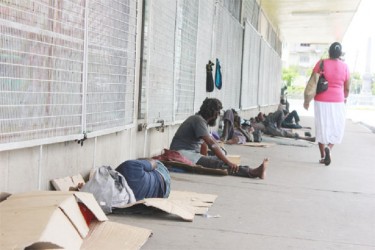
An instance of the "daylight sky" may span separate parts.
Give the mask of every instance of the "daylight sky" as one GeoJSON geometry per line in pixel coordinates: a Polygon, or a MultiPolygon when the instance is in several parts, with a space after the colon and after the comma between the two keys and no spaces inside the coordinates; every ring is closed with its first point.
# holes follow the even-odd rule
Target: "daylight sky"
{"type": "Polygon", "coordinates": [[[345,35],[342,43],[343,45],[343,50],[345,53],[345,60],[349,66],[350,70],[353,72],[358,72],[362,75],[366,69],[366,61],[368,53],[371,59],[371,69],[370,73],[375,73],[375,0],[362,0],[357,12],[352,21],[345,35]],[[368,49],[369,38],[371,38],[372,50],[370,55],[368,49]]]}

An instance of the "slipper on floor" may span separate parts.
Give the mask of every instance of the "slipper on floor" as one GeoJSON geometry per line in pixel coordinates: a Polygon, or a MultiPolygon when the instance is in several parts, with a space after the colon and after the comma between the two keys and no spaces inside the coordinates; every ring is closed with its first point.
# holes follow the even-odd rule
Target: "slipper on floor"
{"type": "Polygon", "coordinates": [[[319,161],[320,164],[324,164],[325,163],[324,160],[326,158],[321,158],[319,161]]]}
{"type": "Polygon", "coordinates": [[[324,163],[326,166],[330,165],[331,161],[330,150],[327,146],[325,149],[325,154],[324,163]]]}

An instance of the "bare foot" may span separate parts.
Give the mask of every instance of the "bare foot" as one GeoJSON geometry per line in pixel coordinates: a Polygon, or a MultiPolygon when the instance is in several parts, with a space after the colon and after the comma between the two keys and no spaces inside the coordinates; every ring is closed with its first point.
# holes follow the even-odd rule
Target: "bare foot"
{"type": "Polygon", "coordinates": [[[265,158],[262,163],[258,168],[252,169],[250,167],[249,172],[249,177],[252,178],[257,178],[264,179],[266,174],[266,170],[268,163],[268,158],[265,158]]]}

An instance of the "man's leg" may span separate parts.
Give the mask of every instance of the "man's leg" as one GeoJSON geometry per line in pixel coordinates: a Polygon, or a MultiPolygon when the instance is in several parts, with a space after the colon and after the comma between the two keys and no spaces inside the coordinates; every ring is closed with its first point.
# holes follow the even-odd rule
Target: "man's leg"
{"type": "Polygon", "coordinates": [[[281,123],[284,121],[285,117],[285,116],[283,112],[284,111],[278,110],[276,111],[272,114],[273,117],[272,118],[275,123],[276,123],[277,127],[277,128],[281,128],[281,123]]]}
{"type": "Polygon", "coordinates": [[[293,113],[289,113],[285,118],[283,122],[284,124],[284,122],[287,123],[293,123],[293,118],[294,118],[291,114],[293,113]]]}
{"type": "Polygon", "coordinates": [[[293,110],[290,114],[294,119],[295,123],[298,125],[300,120],[299,116],[296,110],[293,110]]]}
{"type": "Polygon", "coordinates": [[[299,124],[300,119],[297,112],[294,110],[290,113],[289,113],[283,121],[282,123],[282,127],[287,128],[294,128],[299,129],[297,128],[302,128],[299,124]],[[294,123],[295,121],[295,125],[294,123]]]}
{"type": "Polygon", "coordinates": [[[207,168],[226,169],[230,175],[244,177],[256,178],[258,177],[262,179],[264,178],[265,174],[266,166],[267,168],[268,159],[265,159],[261,165],[257,168],[254,169],[247,166],[239,166],[239,170],[237,173],[233,173],[229,171],[229,166],[215,156],[202,156],[198,161],[196,164],[207,168]]]}

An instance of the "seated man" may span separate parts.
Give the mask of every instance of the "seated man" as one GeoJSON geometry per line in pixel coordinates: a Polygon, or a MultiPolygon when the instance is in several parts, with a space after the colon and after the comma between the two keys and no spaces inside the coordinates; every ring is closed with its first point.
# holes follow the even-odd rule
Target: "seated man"
{"type": "MultiPolygon", "coordinates": [[[[171,142],[170,149],[178,151],[195,164],[200,165],[204,167],[211,168],[227,169],[230,175],[254,178],[264,178],[268,161],[267,157],[259,167],[254,169],[247,166],[239,166],[228,159],[220,147],[209,133],[208,126],[212,127],[216,125],[216,121],[222,107],[222,103],[217,98],[206,98],[200,108],[200,111],[196,114],[189,117],[183,122],[176,132],[171,142]],[[214,154],[214,156],[205,156],[200,153],[202,144],[207,145],[214,154]]],[[[206,150],[202,150],[204,153],[206,150]]]]}
{"type": "Polygon", "coordinates": [[[232,109],[227,109],[229,110],[225,111],[223,119],[224,119],[224,126],[223,133],[221,137],[221,139],[224,143],[229,144],[244,144],[244,143],[253,141],[252,134],[251,135],[252,129],[251,131],[252,127],[248,129],[243,129],[241,125],[241,118],[236,111],[232,109]]]}
{"type": "Polygon", "coordinates": [[[281,124],[281,127],[286,128],[299,129],[303,127],[299,124],[300,119],[298,114],[297,111],[293,110],[291,113],[287,113],[286,112],[285,117],[281,124]]]}
{"type": "Polygon", "coordinates": [[[281,127],[285,128],[289,128],[298,129],[303,127],[300,125],[299,124],[300,119],[298,114],[296,110],[294,110],[291,112],[289,112],[289,105],[286,105],[284,104],[288,102],[283,99],[281,99],[278,109],[278,111],[282,111],[283,112],[283,116],[281,124],[281,127]]]}
{"type": "Polygon", "coordinates": [[[151,159],[140,159],[136,160],[129,160],[122,163],[115,169],[124,176],[129,186],[132,190],[137,201],[146,198],[168,198],[170,191],[170,184],[171,180],[170,175],[168,170],[160,161],[151,159]]]}

